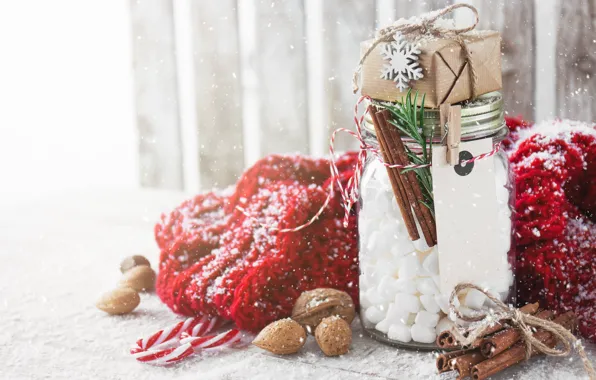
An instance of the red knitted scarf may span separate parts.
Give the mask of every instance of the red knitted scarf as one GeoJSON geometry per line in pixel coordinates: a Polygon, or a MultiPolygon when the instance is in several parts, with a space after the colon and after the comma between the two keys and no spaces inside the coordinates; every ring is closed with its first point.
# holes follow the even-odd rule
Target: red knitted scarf
{"type": "Polygon", "coordinates": [[[518,119],[508,119],[512,133],[510,160],[516,177],[516,219],[517,288],[521,303],[540,301],[545,306],[561,311],[573,310],[578,316],[580,331],[585,338],[596,342],[596,132],[593,127],[568,121],[558,121],[532,126],[518,119]]]}
{"type": "MultiPolygon", "coordinates": [[[[205,193],[187,201],[162,219],[155,229],[156,239],[161,250],[160,267],[157,283],[157,294],[175,312],[187,315],[204,313],[232,320],[242,329],[257,331],[269,323],[289,315],[297,297],[304,291],[320,287],[329,287],[345,290],[357,301],[358,274],[356,219],[352,214],[349,229],[342,228],[343,210],[339,193],[335,194],[329,206],[314,224],[298,232],[282,233],[262,227],[262,225],[290,228],[303,224],[315,214],[326,199],[330,179],[329,160],[293,156],[270,156],[261,160],[243,174],[234,188],[226,193],[205,193]],[[235,208],[239,204],[251,215],[250,219],[235,208]]],[[[338,168],[344,182],[352,176],[356,154],[346,154],[338,160],[338,168]]]]}

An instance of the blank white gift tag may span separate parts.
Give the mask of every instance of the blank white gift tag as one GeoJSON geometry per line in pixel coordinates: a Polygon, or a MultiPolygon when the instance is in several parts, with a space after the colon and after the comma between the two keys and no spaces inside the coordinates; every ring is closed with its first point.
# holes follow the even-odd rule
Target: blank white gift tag
{"type": "MultiPolygon", "coordinates": [[[[502,265],[503,253],[499,252],[497,241],[499,234],[497,222],[498,212],[496,197],[496,182],[494,168],[494,157],[488,157],[463,166],[459,165],[451,166],[446,161],[446,146],[438,146],[434,145],[432,149],[432,168],[433,188],[437,234],[441,293],[450,293],[457,284],[463,282],[470,282],[483,286],[491,286],[491,278],[501,278],[506,274],[498,272],[507,269],[502,265]]],[[[492,139],[488,138],[469,142],[460,142],[460,160],[464,160],[492,150],[492,139]]]]}

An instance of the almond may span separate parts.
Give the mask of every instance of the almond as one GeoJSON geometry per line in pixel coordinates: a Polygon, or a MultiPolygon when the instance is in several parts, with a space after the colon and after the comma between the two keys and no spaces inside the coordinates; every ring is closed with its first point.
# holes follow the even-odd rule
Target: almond
{"type": "Polygon", "coordinates": [[[303,292],[296,301],[292,313],[292,319],[305,326],[309,332],[313,331],[323,319],[330,316],[337,315],[344,319],[349,325],[355,317],[355,307],[351,296],[345,292],[330,288],[319,288],[312,290],[303,292]]]}
{"type": "Polygon", "coordinates": [[[139,294],[134,289],[123,287],[104,294],[96,303],[97,308],[109,314],[115,315],[131,313],[139,304],[140,300],[139,294]]]}
{"type": "Polygon", "coordinates": [[[138,255],[135,255],[127,257],[121,262],[120,267],[121,273],[125,273],[131,269],[138,266],[150,266],[150,262],[144,256],[138,255]]]}
{"type": "Polygon", "coordinates": [[[151,267],[143,265],[134,267],[126,272],[123,277],[120,283],[121,286],[131,288],[137,291],[151,291],[155,289],[156,274],[151,267]]]}
{"type": "Polygon", "coordinates": [[[265,327],[257,336],[252,343],[258,347],[279,355],[283,355],[295,353],[299,351],[305,343],[307,335],[303,327],[298,323],[290,318],[286,318],[272,323],[265,327]]]}
{"type": "Polygon", "coordinates": [[[349,324],[343,319],[338,316],[331,316],[322,320],[315,330],[315,337],[319,346],[325,355],[330,356],[335,356],[342,355],[348,352],[352,339],[352,332],[349,324]]]}

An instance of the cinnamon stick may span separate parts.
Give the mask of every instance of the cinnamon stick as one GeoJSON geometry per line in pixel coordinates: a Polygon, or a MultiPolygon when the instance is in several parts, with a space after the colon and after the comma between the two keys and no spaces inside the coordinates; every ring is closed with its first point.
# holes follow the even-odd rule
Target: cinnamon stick
{"type": "MultiPolygon", "coordinates": [[[[406,226],[409,235],[412,241],[418,240],[420,236],[418,232],[412,211],[407,201],[407,197],[405,189],[397,168],[392,168],[386,167],[386,168],[394,194],[406,226]]],[[[372,105],[367,109],[372,118],[374,126],[381,149],[381,153],[385,162],[391,164],[395,164],[389,156],[389,148],[384,133],[380,126],[374,107],[372,105]]]]}
{"type": "MultiPolygon", "coordinates": [[[[412,172],[402,173],[399,169],[397,172],[403,183],[409,203],[420,225],[426,241],[429,246],[434,246],[436,243],[436,232],[431,232],[431,227],[432,223],[428,220],[421,209],[424,208],[420,203],[423,199],[422,192],[415,174],[412,172]]],[[[400,165],[406,165],[410,164],[402,142],[400,137],[393,134],[395,128],[391,127],[388,122],[389,112],[386,110],[376,113],[379,124],[388,147],[388,154],[392,161],[400,165]]]]}
{"type": "Polygon", "coordinates": [[[458,347],[460,345],[459,344],[452,333],[448,330],[442,332],[438,335],[436,340],[436,344],[438,347],[446,349],[458,347]]]}
{"type": "MultiPolygon", "coordinates": [[[[412,184],[415,196],[418,201],[418,206],[421,211],[423,220],[427,223],[432,240],[435,244],[437,243],[436,226],[434,217],[428,208],[420,204],[420,200],[423,200],[423,197],[421,188],[415,173],[411,171],[406,174],[412,184]]],[[[390,125],[389,121],[390,112],[384,109],[383,115],[387,123],[391,138],[392,138],[397,149],[397,153],[401,161],[405,164],[410,164],[410,162],[398,129],[390,125]]]]}
{"type": "Polygon", "coordinates": [[[455,358],[451,360],[451,365],[454,370],[458,372],[458,380],[462,379],[469,376],[474,365],[478,364],[485,359],[479,351],[480,350],[474,350],[469,353],[455,358]]]}
{"type": "MultiPolygon", "coordinates": [[[[484,338],[491,335],[507,329],[512,327],[507,324],[495,324],[490,327],[484,332],[482,336],[477,339],[471,344],[470,348],[476,348],[481,346],[484,340],[484,338]]],[[[527,304],[520,308],[523,313],[532,315],[536,314],[539,308],[539,303],[535,303],[531,304],[527,304]]]]}
{"type": "MultiPolygon", "coordinates": [[[[450,331],[448,330],[440,333],[436,340],[436,344],[441,348],[448,349],[458,347],[461,345],[450,331]]],[[[507,326],[501,323],[497,323],[489,327],[485,331],[482,336],[475,340],[470,346],[465,348],[474,348],[479,347],[482,343],[483,338],[491,334],[493,334],[502,330],[507,326]]],[[[527,314],[534,314],[538,311],[539,305],[537,302],[532,304],[527,304],[520,308],[520,312],[521,311],[527,314]]],[[[467,336],[466,332],[463,336],[467,336]]]]}
{"type": "Polygon", "coordinates": [[[451,360],[455,358],[466,354],[470,352],[470,350],[459,350],[457,351],[445,352],[438,355],[436,361],[436,366],[439,373],[450,371],[453,369],[451,365],[451,360]]]}
{"type": "MultiPolygon", "coordinates": [[[[491,358],[477,364],[472,369],[472,378],[475,380],[483,380],[499,372],[524,360],[526,355],[526,348],[523,342],[517,342],[514,346],[491,358]]],[[[558,344],[557,339],[550,333],[544,330],[540,330],[532,335],[548,347],[553,348],[558,344]]],[[[568,329],[572,329],[576,321],[575,316],[571,311],[556,317],[553,321],[568,329]]],[[[543,354],[534,350],[531,357],[543,354]]]]}
{"type": "MultiPolygon", "coordinates": [[[[485,358],[491,358],[501,353],[516,343],[522,338],[522,334],[520,330],[512,327],[503,330],[491,336],[484,337],[480,345],[480,351],[485,358]]],[[[550,320],[554,314],[552,311],[544,310],[534,315],[538,318],[550,320]]]]}

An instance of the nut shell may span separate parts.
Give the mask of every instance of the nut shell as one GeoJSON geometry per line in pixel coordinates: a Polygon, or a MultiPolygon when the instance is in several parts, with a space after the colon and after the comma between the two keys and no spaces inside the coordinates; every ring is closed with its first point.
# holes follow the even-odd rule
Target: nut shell
{"type": "Polygon", "coordinates": [[[286,318],[272,323],[265,327],[257,336],[252,343],[258,347],[279,355],[293,354],[299,351],[305,343],[307,335],[303,327],[292,319],[286,318]]]}
{"type": "Polygon", "coordinates": [[[114,315],[126,314],[131,312],[140,304],[140,298],[138,293],[134,289],[123,287],[111,291],[102,295],[96,304],[97,308],[109,314],[114,315]]]}
{"type": "Polygon", "coordinates": [[[131,288],[137,291],[151,291],[155,289],[156,274],[151,267],[143,265],[132,268],[124,274],[122,279],[120,283],[121,286],[131,288]]]}
{"type": "Polygon", "coordinates": [[[325,355],[330,356],[335,356],[342,355],[348,352],[352,339],[352,332],[349,324],[343,319],[337,316],[331,316],[322,320],[315,330],[315,337],[319,346],[325,355]]]}
{"type": "Polygon", "coordinates": [[[131,269],[138,266],[150,266],[150,263],[148,259],[141,255],[135,255],[127,257],[121,262],[120,267],[121,273],[125,273],[131,269]]]}
{"type": "Polygon", "coordinates": [[[303,292],[296,301],[292,313],[292,319],[305,326],[310,331],[314,330],[324,318],[336,315],[342,317],[349,325],[355,317],[355,308],[354,303],[350,295],[342,291],[330,288],[319,288],[312,290],[303,292]]]}

